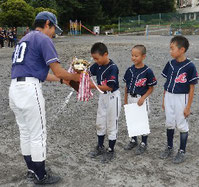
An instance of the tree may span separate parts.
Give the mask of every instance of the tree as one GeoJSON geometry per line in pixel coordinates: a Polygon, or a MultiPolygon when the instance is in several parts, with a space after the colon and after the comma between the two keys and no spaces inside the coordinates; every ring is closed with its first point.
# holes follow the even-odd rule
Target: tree
{"type": "Polygon", "coordinates": [[[10,27],[27,26],[28,26],[32,25],[34,18],[34,9],[23,0],[9,0],[1,4],[1,13],[0,11],[1,22],[2,24],[10,27]]]}
{"type": "Polygon", "coordinates": [[[57,9],[56,8],[57,6],[56,1],[57,0],[27,0],[25,1],[33,7],[36,8],[40,7],[47,8],[57,9]]]}
{"type": "Polygon", "coordinates": [[[175,0],[129,0],[101,0],[101,2],[105,15],[107,15],[112,22],[117,22],[118,17],[125,17],[138,15],[147,14],[162,13],[166,13],[175,11],[174,7],[175,3],[175,0]]]}
{"type": "Polygon", "coordinates": [[[58,13],[58,17],[60,25],[64,26],[65,28],[66,26],[66,25],[69,21],[71,19],[78,19],[81,15],[79,14],[79,10],[84,6],[77,0],[56,0],[58,13]]]}
{"type": "Polygon", "coordinates": [[[37,7],[39,8],[36,8],[34,12],[35,12],[35,16],[40,12],[44,11],[48,11],[51,12],[57,16],[57,11],[53,9],[49,8],[37,7]]]}
{"type": "Polygon", "coordinates": [[[79,19],[85,23],[86,24],[91,24],[93,25],[103,23],[104,18],[102,8],[102,4],[101,6],[100,0],[80,0],[80,1],[83,6],[79,9],[78,13],[79,11],[78,19],[79,19]]]}

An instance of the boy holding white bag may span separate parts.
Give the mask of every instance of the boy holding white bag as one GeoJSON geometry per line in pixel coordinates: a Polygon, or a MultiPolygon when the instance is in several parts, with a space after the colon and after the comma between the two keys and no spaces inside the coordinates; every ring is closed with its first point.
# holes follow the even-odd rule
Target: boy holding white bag
{"type": "MultiPolygon", "coordinates": [[[[146,57],[146,49],[144,45],[135,45],[132,49],[132,60],[135,64],[128,68],[125,74],[123,79],[126,84],[124,102],[126,106],[126,104],[137,103],[139,107],[140,106],[142,106],[146,101],[146,107],[148,112],[149,112],[148,107],[148,96],[153,92],[153,88],[157,83],[157,82],[152,70],[147,66],[143,63],[143,62],[146,57]]],[[[142,140],[137,149],[136,152],[137,155],[144,153],[147,148],[147,141],[148,135],[142,135],[142,140]]],[[[138,144],[137,136],[133,136],[132,138],[131,136],[130,142],[123,148],[126,150],[131,150],[137,146],[138,144]]],[[[132,113],[132,115],[138,115],[133,113],[132,113]]]]}

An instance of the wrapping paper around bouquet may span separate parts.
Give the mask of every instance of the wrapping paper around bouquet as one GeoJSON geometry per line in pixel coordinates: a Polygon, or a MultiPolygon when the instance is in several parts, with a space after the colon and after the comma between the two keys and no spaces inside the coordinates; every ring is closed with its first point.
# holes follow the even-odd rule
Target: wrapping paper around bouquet
{"type": "MultiPolygon", "coordinates": [[[[82,71],[80,75],[80,79],[79,86],[77,82],[72,81],[71,80],[69,84],[77,91],[78,91],[77,96],[78,101],[88,101],[93,95],[90,89],[90,78],[89,74],[86,69],[85,71],[82,71]]],[[[68,72],[72,73],[76,73],[74,69],[73,69],[71,65],[68,71],[68,72]]]]}
{"type": "Polygon", "coordinates": [[[83,71],[80,76],[80,82],[79,86],[78,95],[77,97],[79,101],[88,101],[93,95],[90,89],[90,77],[88,72],[84,71],[83,71]]]}

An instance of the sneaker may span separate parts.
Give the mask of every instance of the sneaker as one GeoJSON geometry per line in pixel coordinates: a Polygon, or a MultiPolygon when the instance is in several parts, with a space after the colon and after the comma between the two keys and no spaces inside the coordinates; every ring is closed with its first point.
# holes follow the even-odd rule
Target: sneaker
{"type": "Polygon", "coordinates": [[[138,155],[142,154],[146,151],[147,147],[145,144],[145,143],[142,142],[142,144],[141,142],[136,150],[136,153],[134,154],[138,155]]]}
{"type": "Polygon", "coordinates": [[[95,158],[101,155],[103,155],[104,151],[105,153],[105,148],[103,147],[96,146],[96,147],[93,151],[89,152],[90,159],[91,158],[95,158]]]}
{"type": "Polygon", "coordinates": [[[35,174],[34,171],[30,170],[29,169],[26,175],[26,178],[29,180],[33,180],[35,178],[35,174]]]}
{"type": "Polygon", "coordinates": [[[46,174],[43,179],[39,180],[36,178],[35,177],[34,183],[38,185],[40,185],[53,184],[58,183],[61,178],[58,176],[47,174],[46,174]]]}
{"type": "Polygon", "coordinates": [[[166,147],[166,148],[160,155],[161,160],[162,159],[166,159],[172,155],[173,153],[173,148],[166,147]]]}
{"type": "Polygon", "coordinates": [[[124,150],[131,150],[137,146],[139,144],[136,142],[132,142],[130,141],[124,148],[124,150]]]}
{"type": "Polygon", "coordinates": [[[108,149],[106,152],[104,152],[101,162],[103,163],[107,163],[111,161],[115,158],[115,152],[108,149]]]}
{"type": "Polygon", "coordinates": [[[174,157],[173,162],[174,164],[178,164],[181,163],[185,161],[185,152],[183,150],[179,150],[176,156],[174,157]]]}

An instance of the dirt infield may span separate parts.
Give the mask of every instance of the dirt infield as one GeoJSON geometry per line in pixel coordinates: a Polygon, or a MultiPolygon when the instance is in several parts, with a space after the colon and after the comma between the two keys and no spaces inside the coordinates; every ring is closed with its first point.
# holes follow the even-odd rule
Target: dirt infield
{"type": "MultiPolygon", "coordinates": [[[[128,141],[128,137],[125,122],[124,109],[121,113],[119,123],[119,129],[118,140],[116,144],[116,159],[112,162],[108,164],[101,164],[99,160],[92,160],[86,155],[96,144],[95,120],[97,108],[98,92],[94,91],[94,97],[88,102],[77,102],[75,92],[71,93],[72,89],[66,86],[55,83],[47,82],[43,83],[43,93],[46,100],[47,132],[48,132],[47,147],[47,164],[54,171],[61,175],[62,180],[56,187],[135,187],[168,187],[172,186],[179,187],[187,186],[194,187],[199,185],[199,145],[198,138],[199,132],[198,121],[199,117],[198,102],[198,86],[196,86],[195,96],[192,108],[192,113],[189,118],[190,130],[187,148],[187,161],[179,165],[174,165],[171,159],[165,160],[158,159],[160,152],[165,148],[166,136],[164,124],[165,120],[161,107],[164,79],[161,75],[162,69],[170,57],[169,52],[169,42],[172,37],[166,36],[150,36],[148,37],[140,36],[80,36],[78,37],[61,37],[54,40],[63,67],[67,69],[73,56],[82,57],[90,61],[90,49],[92,44],[98,41],[104,42],[108,46],[110,57],[118,66],[120,70],[120,89],[122,96],[122,103],[124,96],[124,84],[122,80],[126,69],[132,64],[131,59],[131,49],[134,44],[144,44],[147,48],[147,58],[145,62],[155,73],[158,83],[150,99],[151,114],[150,119],[151,133],[148,139],[148,148],[147,152],[140,156],[135,156],[135,150],[129,151],[125,151],[123,148],[128,141]],[[69,94],[72,94],[69,100],[69,94]]],[[[0,132],[0,186],[5,187],[32,187],[34,184],[25,180],[26,167],[20,152],[19,137],[19,132],[15,120],[14,115],[9,108],[8,91],[10,80],[11,56],[14,49],[8,48],[0,49],[0,132]]],[[[186,55],[193,60],[199,71],[199,61],[194,61],[194,57],[199,57],[199,49],[198,36],[187,36],[191,45],[189,50],[186,55]]],[[[176,131],[174,142],[175,153],[179,146],[179,132],[176,131]]]]}

